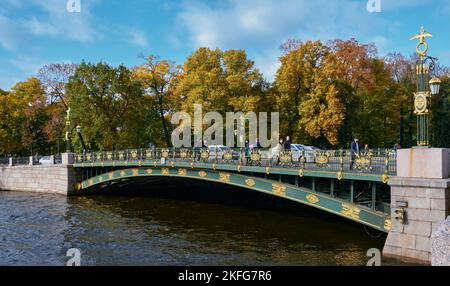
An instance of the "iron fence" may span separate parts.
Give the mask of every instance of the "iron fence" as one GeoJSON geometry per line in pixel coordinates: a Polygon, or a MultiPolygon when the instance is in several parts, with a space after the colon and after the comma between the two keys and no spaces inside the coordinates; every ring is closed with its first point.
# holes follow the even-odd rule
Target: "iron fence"
{"type": "Polygon", "coordinates": [[[30,158],[28,157],[13,157],[12,160],[12,162],[14,166],[25,165],[29,165],[30,163],[30,158]]]}
{"type": "Polygon", "coordinates": [[[9,158],[7,157],[0,157],[0,166],[5,166],[9,165],[9,158]]]}

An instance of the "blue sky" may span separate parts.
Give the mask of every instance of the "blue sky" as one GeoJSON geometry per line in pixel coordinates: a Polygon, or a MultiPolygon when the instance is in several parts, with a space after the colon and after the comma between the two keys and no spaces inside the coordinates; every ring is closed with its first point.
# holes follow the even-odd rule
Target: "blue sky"
{"type": "Polygon", "coordinates": [[[69,13],[66,8],[67,0],[0,0],[0,88],[8,90],[15,82],[22,81],[35,74],[42,65],[59,62],[104,61],[114,65],[123,64],[130,67],[140,63],[139,54],[153,54],[182,63],[190,53],[200,46],[225,49],[246,49],[249,55],[268,80],[272,80],[278,66],[279,46],[289,38],[304,40],[310,39],[326,41],[337,38],[347,39],[352,37],[364,43],[373,42],[377,45],[380,56],[396,51],[410,56],[414,51],[416,43],[408,40],[423,26],[435,36],[428,40],[430,47],[429,53],[439,58],[442,64],[450,66],[450,0],[381,0],[381,13],[369,13],[366,8],[368,0],[197,0],[160,1],[154,0],[81,0],[81,13],[69,13]]]}

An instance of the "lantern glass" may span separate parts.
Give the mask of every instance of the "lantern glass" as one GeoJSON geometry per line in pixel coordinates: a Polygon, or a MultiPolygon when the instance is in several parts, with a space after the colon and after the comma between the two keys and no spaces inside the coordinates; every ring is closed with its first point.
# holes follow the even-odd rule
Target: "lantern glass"
{"type": "Polygon", "coordinates": [[[431,79],[429,83],[432,96],[433,95],[437,95],[439,94],[441,82],[439,78],[435,77],[432,79],[431,79]]]}

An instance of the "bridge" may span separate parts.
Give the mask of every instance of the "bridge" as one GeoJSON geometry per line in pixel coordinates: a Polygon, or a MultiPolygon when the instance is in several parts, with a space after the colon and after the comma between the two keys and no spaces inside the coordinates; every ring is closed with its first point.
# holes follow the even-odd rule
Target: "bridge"
{"type": "Polygon", "coordinates": [[[92,152],[80,154],[64,153],[61,157],[51,156],[48,164],[42,164],[36,157],[22,158],[10,158],[0,161],[0,190],[43,192],[67,195],[82,195],[98,191],[106,192],[132,184],[148,185],[166,183],[175,184],[181,180],[199,180],[242,188],[286,199],[336,215],[388,234],[382,254],[427,263],[431,262],[431,239],[436,229],[450,214],[450,149],[420,148],[394,150],[375,150],[353,153],[348,150],[325,150],[294,152],[288,151],[277,154],[265,149],[234,149],[218,150],[214,148],[155,148],[92,152]]]}
{"type": "Polygon", "coordinates": [[[304,151],[300,152],[286,151],[276,154],[269,149],[232,149],[220,150],[212,148],[160,148],[156,149],[140,149],[85,153],[75,155],[74,167],[77,171],[77,182],[74,190],[79,193],[116,187],[120,188],[131,183],[150,184],[155,177],[175,177],[191,180],[200,180],[240,187],[280,197],[319,209],[357,222],[383,232],[389,232],[391,227],[390,208],[390,189],[387,183],[390,177],[396,175],[396,155],[394,150],[374,150],[355,153],[348,150],[304,151]]]}

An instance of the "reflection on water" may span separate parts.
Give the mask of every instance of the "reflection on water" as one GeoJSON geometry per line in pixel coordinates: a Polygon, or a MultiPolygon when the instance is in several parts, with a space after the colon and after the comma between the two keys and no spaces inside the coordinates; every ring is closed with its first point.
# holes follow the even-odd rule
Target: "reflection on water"
{"type": "Polygon", "coordinates": [[[249,198],[242,198],[243,203],[235,204],[198,200],[176,200],[170,197],[133,195],[95,195],[65,198],[60,196],[11,192],[0,192],[0,265],[65,265],[66,251],[71,248],[81,249],[81,265],[365,265],[368,259],[365,254],[369,248],[382,248],[385,235],[377,239],[368,236],[361,226],[303,207],[265,197],[249,197],[254,201],[265,200],[263,204],[256,203],[250,206],[244,202],[249,198]]]}

